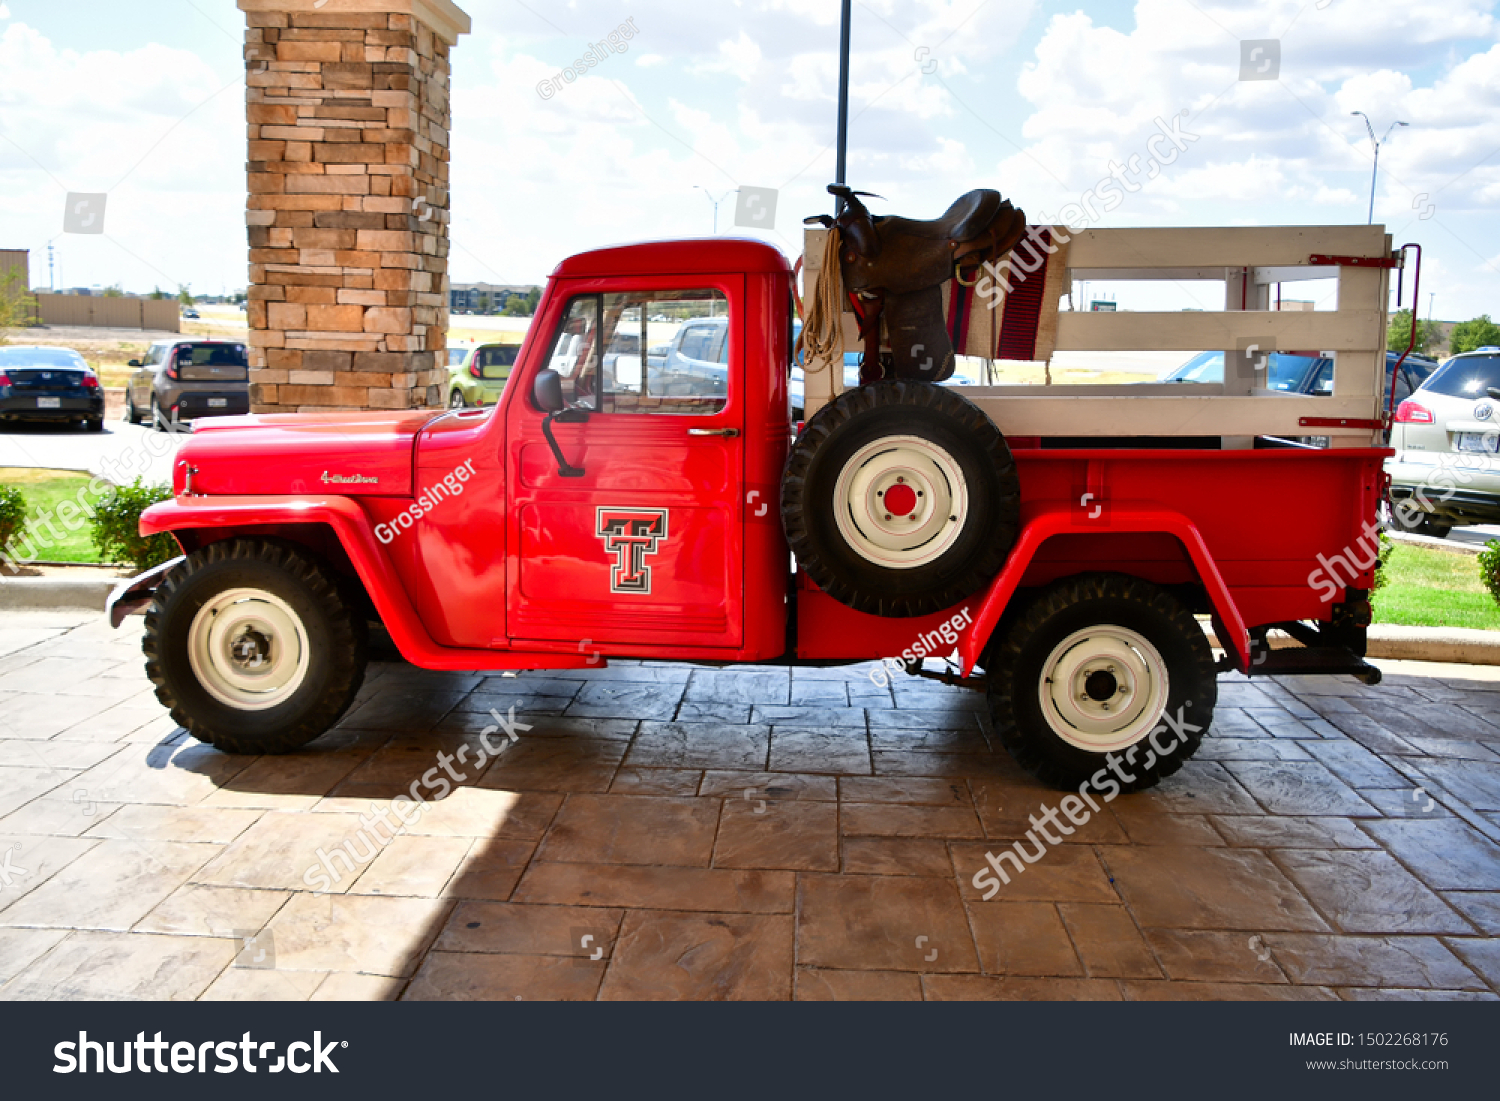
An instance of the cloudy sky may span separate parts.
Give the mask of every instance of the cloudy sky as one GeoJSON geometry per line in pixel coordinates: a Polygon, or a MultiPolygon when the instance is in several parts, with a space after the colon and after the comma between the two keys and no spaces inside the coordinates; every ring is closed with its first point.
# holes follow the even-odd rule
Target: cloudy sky
{"type": "MultiPolygon", "coordinates": [[[[1439,319],[1500,312],[1500,24],[1485,0],[1088,0],[855,0],[849,180],[890,200],[875,209],[935,216],[962,190],[994,186],[1039,220],[1096,190],[1097,226],[1364,223],[1368,210],[1372,150],[1359,109],[1384,133],[1395,120],[1407,121],[1382,150],[1375,214],[1400,241],[1427,247],[1422,313],[1433,290],[1439,319]],[[1183,147],[1172,162],[1148,173],[1152,135],[1175,125],[1183,147]],[[1097,185],[1134,156],[1139,169],[1111,192],[1097,185]]],[[[837,0],[741,0],[737,2],[466,0],[475,30],[454,50],[453,279],[539,282],[563,255],[606,242],[710,233],[714,199],[741,185],[778,189],[776,228],[762,235],[793,256],[800,248],[801,216],[830,208],[837,67],[837,0]],[[548,97],[537,90],[589,45],[632,20],[628,48],[548,97]]],[[[132,291],[189,283],[200,294],[240,288],[245,282],[242,16],[229,0],[0,0],[0,246],[32,249],[34,284],[47,284],[46,246],[56,247],[59,286],[122,283],[132,291]],[[67,192],[108,193],[104,236],[62,233],[67,192]]],[[[735,232],[733,195],[719,209],[719,232],[735,232]]]]}

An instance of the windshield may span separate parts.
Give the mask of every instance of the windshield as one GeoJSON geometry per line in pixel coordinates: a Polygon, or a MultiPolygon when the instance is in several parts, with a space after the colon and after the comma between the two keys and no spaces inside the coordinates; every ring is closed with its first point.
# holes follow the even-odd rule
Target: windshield
{"type": "MultiPolygon", "coordinates": [[[[1281,391],[1300,391],[1311,367],[1316,363],[1327,363],[1331,369],[1331,362],[1321,357],[1296,355],[1285,353],[1271,353],[1269,357],[1269,377],[1265,388],[1281,391]]],[[[1223,352],[1201,352],[1166,376],[1162,381],[1175,382],[1220,383],[1224,381],[1223,352]]]]}
{"type": "Polygon", "coordinates": [[[1451,359],[1432,375],[1421,389],[1446,396],[1466,398],[1484,398],[1489,388],[1500,388],[1500,356],[1474,356],[1451,359]]]}
{"type": "Polygon", "coordinates": [[[1209,382],[1223,382],[1223,352],[1201,352],[1168,374],[1162,381],[1209,382]]]}
{"type": "Polygon", "coordinates": [[[0,366],[13,367],[58,367],[80,369],[87,369],[87,363],[80,354],[69,349],[55,348],[0,348],[0,366]]]}

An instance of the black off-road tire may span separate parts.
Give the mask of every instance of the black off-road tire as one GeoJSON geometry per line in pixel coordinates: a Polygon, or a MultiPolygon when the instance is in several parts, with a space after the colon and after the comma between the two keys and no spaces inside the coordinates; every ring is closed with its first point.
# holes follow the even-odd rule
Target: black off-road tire
{"type": "Polygon", "coordinates": [[[1119,574],[1089,574],[1063,579],[1044,589],[998,630],[982,658],[988,681],[988,702],[994,729],[1015,760],[1037,779],[1055,788],[1077,790],[1109,765],[1111,754],[1125,775],[1108,771],[1109,781],[1126,792],[1148,789],[1179,770],[1196,751],[1209,728],[1217,696],[1215,661],[1205,634],[1193,615],[1171,594],[1143,580],[1119,574]],[[1063,738],[1052,725],[1067,723],[1045,699],[1052,682],[1044,678],[1044,668],[1062,642],[1083,629],[1123,627],[1154,647],[1166,669],[1165,701],[1152,725],[1130,743],[1106,752],[1091,752],[1063,738]],[[1157,745],[1171,748],[1169,753],[1159,754],[1149,739],[1156,730],[1157,745]]]}
{"type": "MultiPolygon", "coordinates": [[[[1018,536],[1020,524],[1020,485],[1014,460],[1001,433],[981,409],[949,388],[923,382],[885,381],[848,390],[816,413],[791,448],[782,481],[782,520],[787,539],[801,567],[822,591],[854,610],[889,617],[915,617],[948,609],[983,588],[1001,569],[1018,536]],[[834,492],[846,464],[868,446],[885,437],[913,436],[944,451],[961,471],[968,498],[960,532],[937,558],[924,564],[898,568],[882,565],[860,554],[839,529],[834,492]]],[[[846,522],[856,525],[853,507],[844,508],[846,522]]]]}
{"type": "Polygon", "coordinates": [[[333,570],[294,545],[263,539],[243,538],[214,543],[192,554],[165,577],[147,614],[143,650],[157,697],[175,721],[199,740],[232,754],[276,754],[291,752],[325,733],[351,705],[363,681],[367,658],[367,626],[356,599],[333,570]],[[188,654],[191,626],[199,611],[220,593],[237,588],[259,589],[283,600],[300,620],[308,639],[309,666],[299,687],[286,699],[266,710],[250,710],[230,705],[211,694],[196,677],[188,654]]]}

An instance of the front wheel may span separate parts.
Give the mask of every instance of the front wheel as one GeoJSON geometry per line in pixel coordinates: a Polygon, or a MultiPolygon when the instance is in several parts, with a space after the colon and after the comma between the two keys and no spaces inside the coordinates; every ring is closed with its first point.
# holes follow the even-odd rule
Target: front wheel
{"type": "Polygon", "coordinates": [[[1087,787],[1112,799],[1119,791],[1145,790],[1177,771],[1196,750],[1210,725],[1218,691],[1213,654],[1201,626],[1170,593],[1139,579],[1117,574],[1096,574],[1064,579],[1041,591],[992,642],[985,655],[991,715],[996,732],[1015,760],[1042,782],[1064,790],[1087,787]]]}
{"type": "Polygon", "coordinates": [[[157,698],[192,736],[230,754],[287,753],[320,736],[346,711],[363,681],[367,644],[365,623],[333,572],[295,547],[263,539],[236,539],[213,544],[191,555],[165,578],[147,615],[143,649],[157,698]]]}

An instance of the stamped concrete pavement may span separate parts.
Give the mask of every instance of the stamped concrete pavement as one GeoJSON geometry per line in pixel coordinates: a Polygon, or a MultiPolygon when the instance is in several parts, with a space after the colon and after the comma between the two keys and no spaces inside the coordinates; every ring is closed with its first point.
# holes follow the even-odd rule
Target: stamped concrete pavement
{"type": "Polygon", "coordinates": [[[1217,720],[1199,755],[1157,790],[1109,801],[985,900],[974,876],[1018,842],[1060,797],[1020,772],[995,742],[979,695],[910,679],[882,689],[859,667],[845,670],[721,669],[630,663],[594,671],[512,676],[426,673],[398,664],[374,664],[356,705],[332,733],[292,757],[230,757],[193,741],[162,712],[141,669],[139,619],[114,633],[96,616],[10,612],[0,623],[0,999],[1495,999],[1500,973],[1500,669],[1391,663],[1378,689],[1343,679],[1221,680],[1217,720]],[[465,765],[485,728],[513,711],[518,739],[482,770],[465,765]],[[392,802],[426,777],[452,788],[396,833],[392,802]]]}

